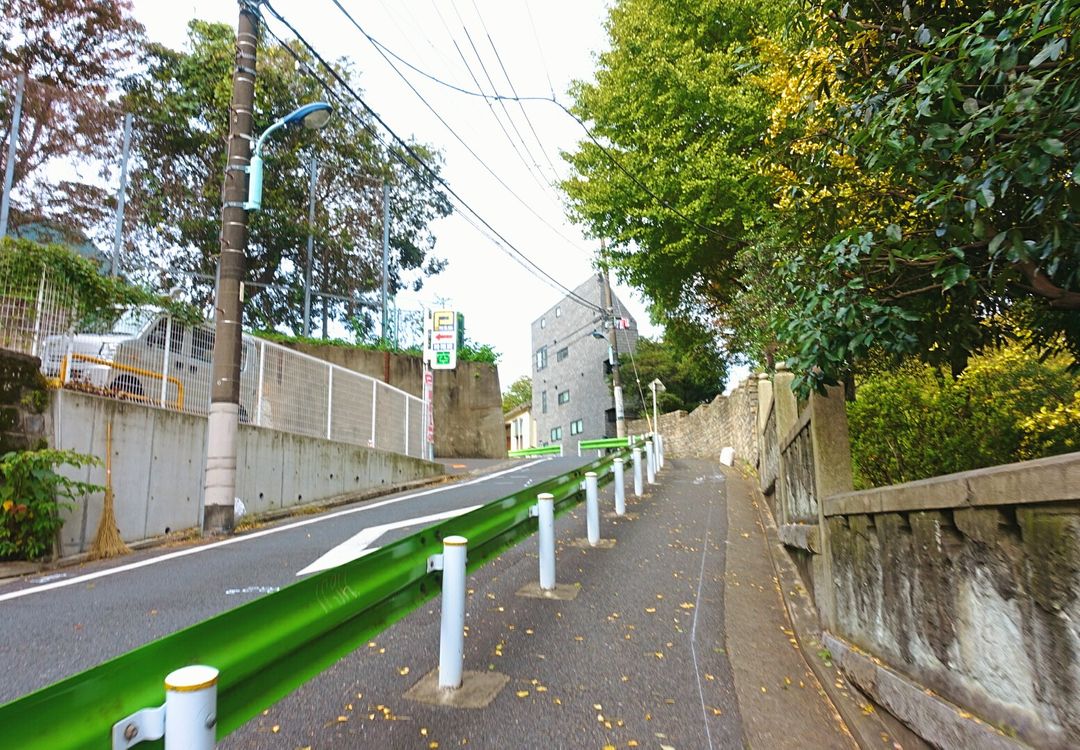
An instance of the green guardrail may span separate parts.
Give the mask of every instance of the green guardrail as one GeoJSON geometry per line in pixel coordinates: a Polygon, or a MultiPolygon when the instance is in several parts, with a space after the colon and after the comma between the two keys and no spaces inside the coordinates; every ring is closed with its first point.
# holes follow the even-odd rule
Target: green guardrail
{"type": "MultiPolygon", "coordinates": [[[[173,670],[191,664],[206,664],[219,670],[217,739],[224,736],[441,592],[441,572],[427,572],[428,557],[442,552],[442,539],[455,534],[468,538],[468,571],[476,569],[537,531],[539,522],[529,514],[538,494],[549,491],[555,498],[555,515],[561,515],[584,499],[583,474],[594,470],[601,486],[612,479],[612,455],[492,502],[466,514],[435,524],[362,558],[311,577],[148,644],[0,707],[3,747],[24,750],[98,750],[111,747],[111,726],[139,710],[161,705],[165,700],[164,676],[173,670]]],[[[164,747],[160,741],[144,743],[146,747],[164,747]]]]}
{"type": "Polygon", "coordinates": [[[622,438],[610,438],[586,440],[580,441],[578,445],[579,453],[585,450],[617,448],[626,448],[630,446],[631,438],[624,437],[622,438]]]}
{"type": "Polygon", "coordinates": [[[549,455],[562,455],[562,446],[558,445],[545,446],[508,451],[508,457],[516,458],[519,457],[527,457],[549,455]]]}

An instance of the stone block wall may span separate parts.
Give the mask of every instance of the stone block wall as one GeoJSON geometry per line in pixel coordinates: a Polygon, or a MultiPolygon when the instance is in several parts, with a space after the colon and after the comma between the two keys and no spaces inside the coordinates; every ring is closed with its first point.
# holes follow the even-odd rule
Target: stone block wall
{"type": "Polygon", "coordinates": [[[992,721],[1003,730],[1041,748],[1080,747],[1080,504],[1080,453],[1071,455],[955,475],[868,493],[854,493],[826,502],[826,512],[868,510],[831,515],[827,520],[835,594],[836,632],[936,693],[992,721]]]}
{"type": "Polygon", "coordinates": [[[44,415],[50,401],[50,393],[40,372],[40,361],[36,357],[0,348],[0,455],[13,451],[47,447],[48,426],[44,415]]]}
{"type": "MultiPolygon", "coordinates": [[[[677,411],[659,415],[659,430],[663,436],[666,456],[673,457],[717,458],[723,447],[730,446],[735,448],[737,459],[755,466],[757,459],[757,379],[752,377],[742,383],[728,396],[719,395],[710,403],[700,405],[691,412],[677,411]]],[[[641,419],[628,422],[627,429],[630,434],[641,434],[649,431],[649,420],[641,419]]]]}

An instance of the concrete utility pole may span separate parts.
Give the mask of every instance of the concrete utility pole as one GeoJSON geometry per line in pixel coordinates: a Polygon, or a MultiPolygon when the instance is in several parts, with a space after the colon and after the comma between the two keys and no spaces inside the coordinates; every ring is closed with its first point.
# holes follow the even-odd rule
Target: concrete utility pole
{"type": "Polygon", "coordinates": [[[205,480],[203,534],[230,534],[233,530],[237,461],[236,441],[239,417],[240,371],[242,346],[243,282],[246,267],[245,254],[248,237],[247,214],[244,204],[247,194],[247,168],[250,160],[253,113],[258,21],[256,4],[241,0],[238,28],[229,135],[223,191],[222,226],[215,306],[215,341],[212,366],[211,402],[208,420],[208,444],[205,480]]]}
{"type": "Polygon", "coordinates": [[[611,351],[612,377],[614,396],[616,423],[616,437],[626,437],[626,431],[622,384],[620,371],[617,338],[617,330],[615,326],[613,299],[610,280],[610,273],[606,261],[606,245],[602,240],[601,245],[601,254],[603,259],[605,308],[609,327],[609,340],[611,351]]]}

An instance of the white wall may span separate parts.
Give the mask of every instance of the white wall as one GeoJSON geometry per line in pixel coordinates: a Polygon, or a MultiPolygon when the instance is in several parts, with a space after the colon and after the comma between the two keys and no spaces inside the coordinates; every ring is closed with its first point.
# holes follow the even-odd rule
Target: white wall
{"type": "MultiPolygon", "coordinates": [[[[64,390],[57,392],[50,408],[54,447],[106,457],[106,425],[112,420],[112,478],[117,524],[125,541],[136,541],[183,529],[201,527],[203,479],[207,426],[205,418],[64,390]]],[[[238,493],[250,514],[324,500],[342,494],[398,484],[443,473],[442,466],[393,453],[241,425],[238,436],[238,493]]],[[[66,521],[62,531],[63,555],[86,551],[94,538],[104,502],[103,492],[81,497],[75,508],[65,513],[66,521]]],[[[105,465],[66,473],[75,478],[105,485],[105,465]]]]}

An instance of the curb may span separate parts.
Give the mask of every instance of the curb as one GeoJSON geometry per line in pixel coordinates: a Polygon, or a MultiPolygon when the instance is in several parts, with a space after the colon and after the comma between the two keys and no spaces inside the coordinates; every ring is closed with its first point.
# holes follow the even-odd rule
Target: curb
{"type": "Polygon", "coordinates": [[[798,573],[779,540],[777,530],[770,511],[758,485],[737,468],[720,466],[724,473],[749,483],[757,517],[765,533],[770,560],[775,574],[784,594],[782,598],[792,624],[800,653],[824,689],[829,700],[850,730],[858,745],[865,750],[902,746],[894,741],[893,734],[876,714],[874,708],[864,701],[840,669],[827,663],[819,654],[824,648],[816,610],[798,573]]]}
{"type": "MultiPolygon", "coordinates": [[[[245,516],[250,521],[237,531],[238,536],[272,522],[291,517],[316,514],[334,508],[354,503],[368,501],[381,497],[435,484],[450,483],[469,477],[469,474],[456,475],[442,474],[399,484],[379,487],[361,491],[333,496],[324,500],[245,516]]],[[[49,571],[66,568],[95,561],[88,553],[84,552],[41,563],[18,561],[0,564],[0,583],[23,576],[36,575],[49,571]]],[[[168,544],[189,542],[197,543],[203,540],[201,536],[192,536],[193,528],[177,531],[169,534],[136,541],[126,544],[132,552],[150,549],[168,544]]]]}

